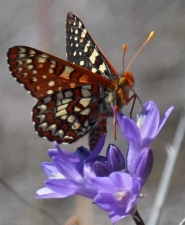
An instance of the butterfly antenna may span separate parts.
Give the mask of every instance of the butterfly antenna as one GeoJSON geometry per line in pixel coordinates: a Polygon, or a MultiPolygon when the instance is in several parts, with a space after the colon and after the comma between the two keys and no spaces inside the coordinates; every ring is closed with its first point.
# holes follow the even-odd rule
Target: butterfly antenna
{"type": "Polygon", "coordinates": [[[123,63],[122,61],[123,65],[123,72],[124,70],[124,62],[125,56],[127,49],[127,45],[125,44],[124,43],[122,47],[123,49],[123,63]]]}
{"type": "Polygon", "coordinates": [[[133,62],[140,52],[150,40],[154,37],[155,33],[156,32],[152,31],[147,39],[144,43],[136,53],[130,62],[126,70],[127,72],[133,62]]]}

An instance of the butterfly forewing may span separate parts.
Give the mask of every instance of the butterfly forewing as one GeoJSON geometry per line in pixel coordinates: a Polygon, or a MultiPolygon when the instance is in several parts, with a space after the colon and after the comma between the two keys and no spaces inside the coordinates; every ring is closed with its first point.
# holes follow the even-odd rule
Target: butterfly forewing
{"type": "Polygon", "coordinates": [[[102,77],[100,79],[98,74],[94,74],[91,72],[71,63],[48,54],[32,48],[24,46],[16,46],[9,49],[7,56],[8,56],[8,61],[12,74],[17,81],[25,86],[26,89],[31,92],[32,96],[37,97],[35,98],[40,99],[43,97],[62,90],[73,88],[87,84],[96,84],[101,85],[105,87],[111,85],[110,81],[102,77]]]}
{"type": "Polygon", "coordinates": [[[117,72],[108,60],[104,55],[92,38],[82,21],[76,15],[72,13],[68,13],[66,23],[66,52],[68,61],[72,62],[85,68],[104,77],[105,77],[110,80],[115,80],[115,76],[117,76],[117,72]]]}

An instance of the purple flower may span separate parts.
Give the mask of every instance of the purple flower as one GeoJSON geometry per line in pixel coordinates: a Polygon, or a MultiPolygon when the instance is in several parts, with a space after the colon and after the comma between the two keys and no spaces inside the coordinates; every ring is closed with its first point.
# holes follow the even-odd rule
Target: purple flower
{"type": "Polygon", "coordinates": [[[137,204],[141,187],[139,180],[137,178],[133,177],[129,174],[124,172],[112,172],[109,177],[97,177],[92,179],[92,182],[95,188],[98,193],[94,199],[94,203],[101,208],[109,213],[109,217],[112,223],[114,224],[118,221],[127,216],[130,214],[134,214],[137,204]]]}
{"type": "Polygon", "coordinates": [[[153,101],[149,101],[147,102],[146,102],[142,109],[141,114],[137,116],[137,121],[136,123],[131,119],[125,116],[121,113],[117,113],[117,120],[120,127],[125,138],[128,143],[127,158],[127,167],[128,171],[132,173],[133,171],[133,164],[136,160],[139,153],[142,149],[149,146],[149,145],[152,141],[158,134],[162,128],[174,108],[173,106],[168,109],[160,120],[160,115],[159,110],[155,103],[153,101]]]}
{"type": "Polygon", "coordinates": [[[93,199],[97,193],[93,186],[92,187],[91,178],[97,176],[94,172],[93,167],[89,166],[96,160],[104,160],[98,156],[103,146],[105,139],[105,135],[103,135],[99,142],[96,146],[92,153],[83,147],[78,148],[76,152],[72,153],[61,149],[57,143],[55,143],[56,149],[52,149],[48,150],[48,155],[52,158],[53,162],[49,163],[46,162],[42,164],[42,168],[45,173],[48,177],[48,179],[45,183],[45,187],[41,189],[36,192],[36,198],[60,198],[67,197],[75,195],[81,195],[85,197],[93,199]]]}

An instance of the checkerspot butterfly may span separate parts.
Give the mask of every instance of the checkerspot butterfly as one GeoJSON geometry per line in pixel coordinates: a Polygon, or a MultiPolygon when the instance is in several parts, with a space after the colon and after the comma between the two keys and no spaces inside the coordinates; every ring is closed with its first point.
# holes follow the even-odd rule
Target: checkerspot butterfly
{"type": "Polygon", "coordinates": [[[9,49],[7,54],[9,67],[14,78],[20,83],[38,100],[33,109],[32,119],[34,123],[35,129],[39,136],[45,137],[50,141],[56,141],[59,143],[72,143],[82,137],[89,132],[89,141],[90,149],[93,149],[100,138],[102,134],[106,132],[106,119],[114,114],[111,109],[111,104],[114,105],[115,109],[119,109],[131,100],[128,96],[129,90],[133,87],[134,81],[131,72],[125,72],[120,76],[108,60],[94,41],[81,20],[74,13],[67,13],[66,30],[66,45],[67,61],[61,59],[30,47],[22,46],[16,46],[9,49]]]}

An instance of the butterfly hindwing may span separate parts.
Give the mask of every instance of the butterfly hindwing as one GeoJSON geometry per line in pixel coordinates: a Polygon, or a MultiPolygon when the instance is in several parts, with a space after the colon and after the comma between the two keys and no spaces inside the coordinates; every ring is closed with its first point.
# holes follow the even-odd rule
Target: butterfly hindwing
{"type": "Polygon", "coordinates": [[[100,108],[101,102],[104,98],[104,92],[100,87],[96,86],[88,85],[83,86],[58,92],[39,100],[36,104],[33,109],[33,121],[35,125],[35,129],[41,137],[46,137],[50,141],[56,141],[60,143],[64,142],[68,143],[72,143],[80,138],[90,131],[93,126],[97,123],[97,116],[99,112],[100,108]]]}
{"type": "Polygon", "coordinates": [[[107,119],[103,118],[105,119],[102,118],[101,119],[100,118],[92,128],[89,133],[89,146],[90,150],[93,150],[96,145],[100,139],[103,134],[107,133],[107,129],[106,127],[107,123],[107,119]]]}
{"type": "Polygon", "coordinates": [[[76,64],[81,66],[110,80],[115,80],[117,75],[118,75],[115,69],[104,55],[89,33],[85,26],[78,16],[73,13],[69,12],[67,16],[66,25],[66,52],[68,61],[69,61],[76,64]]]}

